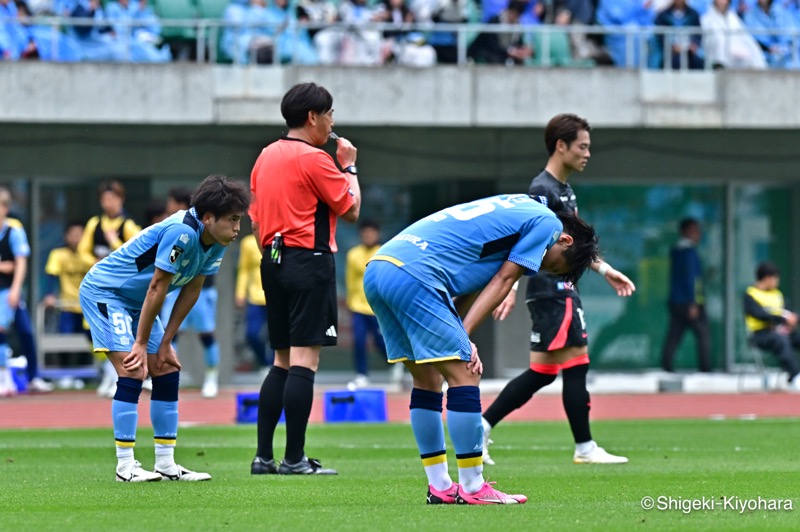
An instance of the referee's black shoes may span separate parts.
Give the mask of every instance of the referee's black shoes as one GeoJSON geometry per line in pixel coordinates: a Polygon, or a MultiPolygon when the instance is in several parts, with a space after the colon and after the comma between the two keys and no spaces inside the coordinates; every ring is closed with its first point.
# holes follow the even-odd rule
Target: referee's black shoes
{"type": "Polygon", "coordinates": [[[302,460],[296,463],[289,463],[284,459],[281,463],[278,469],[278,474],[285,475],[338,475],[337,471],[332,469],[322,467],[320,461],[316,459],[304,457],[302,460]]]}
{"type": "Polygon", "coordinates": [[[279,468],[278,464],[274,459],[270,460],[266,460],[256,456],[251,465],[251,475],[258,475],[279,474],[279,468]]]}

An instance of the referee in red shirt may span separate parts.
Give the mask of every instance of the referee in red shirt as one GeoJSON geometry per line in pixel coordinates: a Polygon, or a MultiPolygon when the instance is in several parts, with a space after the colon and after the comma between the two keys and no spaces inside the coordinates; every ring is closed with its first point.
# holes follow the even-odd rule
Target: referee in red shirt
{"type": "Polygon", "coordinates": [[[263,149],[251,173],[252,202],[249,214],[259,243],[264,251],[261,267],[262,281],[268,305],[268,324],[271,347],[275,350],[275,362],[262,384],[258,407],[258,448],[250,469],[252,474],[336,474],[335,470],[323,468],[318,460],[308,458],[304,452],[306,430],[313,400],[313,388],[321,347],[337,345],[338,324],[335,267],[333,253],[337,251],[335,236],[337,217],[356,223],[360,212],[361,196],[355,164],[358,150],[348,140],[338,137],[336,157],[342,170],[337,167],[332,157],[320,148],[327,142],[334,125],[332,95],[324,88],[313,83],[301,83],[292,87],[282,98],[281,111],[289,131],[282,138],[263,149]],[[286,456],[279,466],[273,455],[274,432],[282,411],[286,411],[286,456]]]}

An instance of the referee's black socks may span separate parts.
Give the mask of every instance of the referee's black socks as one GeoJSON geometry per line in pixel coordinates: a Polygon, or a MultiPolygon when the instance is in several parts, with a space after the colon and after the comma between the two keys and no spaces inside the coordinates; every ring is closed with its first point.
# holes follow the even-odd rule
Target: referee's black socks
{"type": "Polygon", "coordinates": [[[273,453],[273,443],[274,433],[284,406],[284,392],[288,374],[288,370],[276,366],[272,366],[264,380],[260,392],[258,402],[257,433],[257,456],[268,461],[274,458],[273,453]]]}
{"type": "Polygon", "coordinates": [[[300,366],[290,366],[284,392],[283,403],[286,420],[286,443],[285,460],[291,463],[296,463],[304,458],[305,435],[311,411],[313,400],[313,390],[315,378],[315,372],[308,368],[300,366]]]}

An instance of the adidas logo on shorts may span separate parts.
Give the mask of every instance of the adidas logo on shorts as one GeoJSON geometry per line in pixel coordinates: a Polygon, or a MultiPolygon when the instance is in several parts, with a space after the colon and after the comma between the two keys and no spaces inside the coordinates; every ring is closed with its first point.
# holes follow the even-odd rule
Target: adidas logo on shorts
{"type": "Polygon", "coordinates": [[[336,329],[333,325],[326,330],[326,336],[335,337],[337,337],[336,329]]]}

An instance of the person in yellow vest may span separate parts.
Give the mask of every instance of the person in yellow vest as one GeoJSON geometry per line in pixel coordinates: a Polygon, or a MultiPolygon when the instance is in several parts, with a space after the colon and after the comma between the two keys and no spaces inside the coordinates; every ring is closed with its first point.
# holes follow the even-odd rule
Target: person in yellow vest
{"type": "Polygon", "coordinates": [[[745,323],[752,344],[758,348],[775,355],[781,367],[788,373],[788,390],[800,393],[800,362],[795,352],[800,348],[800,332],[796,328],[799,315],[786,309],[783,293],[779,290],[780,280],[780,272],[777,266],[769,262],[762,262],[756,269],[756,282],[745,290],[744,301],[745,323]]]}
{"type": "Polygon", "coordinates": [[[235,303],[237,307],[245,309],[245,337],[247,344],[254,353],[257,363],[263,372],[273,364],[274,353],[268,345],[268,333],[262,334],[266,329],[267,317],[267,307],[261,279],[261,264],[262,254],[255,237],[252,233],[241,240],[235,292],[235,303]]]}
{"type": "Polygon", "coordinates": [[[46,280],[46,294],[43,300],[45,307],[54,308],[60,299],[62,305],[58,317],[58,333],[63,334],[82,333],[89,334],[84,322],[83,314],[78,301],[78,292],[81,281],[93,264],[86,261],[78,252],[77,248],[83,234],[84,228],[83,222],[77,220],[68,223],[64,233],[64,246],[52,249],[49,253],[45,268],[46,280]]]}
{"type": "MultiPolygon", "coordinates": [[[[102,214],[89,219],[86,225],[81,239],[78,245],[78,252],[85,261],[91,265],[106,257],[139,232],[141,228],[130,218],[124,213],[125,191],[124,187],[118,180],[106,180],[99,183],[98,194],[102,214]]],[[[102,397],[113,398],[116,391],[117,373],[110,361],[103,356],[100,384],[97,389],[97,394],[102,397]]]]}
{"type": "MultiPolygon", "coordinates": [[[[352,315],[352,326],[353,348],[356,377],[348,383],[348,388],[353,389],[365,387],[370,385],[368,368],[367,347],[368,338],[371,336],[376,349],[385,356],[386,350],[376,317],[366,298],[363,285],[363,278],[367,264],[380,247],[380,229],[378,224],[372,220],[365,219],[359,223],[360,244],[350,249],[347,254],[346,259],[345,277],[346,283],[346,304],[352,315]]],[[[402,365],[394,364],[392,368],[392,377],[395,382],[402,379],[402,365]]]]}

